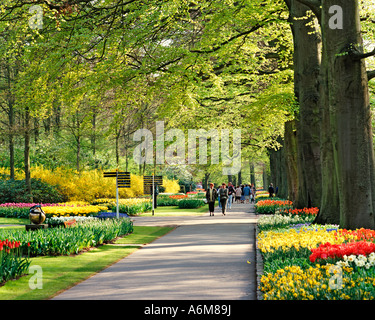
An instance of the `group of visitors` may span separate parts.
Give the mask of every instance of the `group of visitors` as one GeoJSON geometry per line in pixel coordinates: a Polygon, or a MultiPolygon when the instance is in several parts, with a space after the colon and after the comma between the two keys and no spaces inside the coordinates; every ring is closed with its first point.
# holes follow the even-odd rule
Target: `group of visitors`
{"type": "Polygon", "coordinates": [[[241,185],[236,187],[229,181],[228,186],[224,183],[217,189],[214,188],[214,184],[210,182],[210,186],[206,192],[206,196],[207,202],[209,206],[210,216],[214,216],[214,212],[215,202],[218,198],[219,206],[222,210],[222,215],[226,215],[227,209],[231,209],[232,204],[236,199],[236,203],[245,203],[255,202],[255,198],[256,190],[254,184],[249,184],[241,185]]]}

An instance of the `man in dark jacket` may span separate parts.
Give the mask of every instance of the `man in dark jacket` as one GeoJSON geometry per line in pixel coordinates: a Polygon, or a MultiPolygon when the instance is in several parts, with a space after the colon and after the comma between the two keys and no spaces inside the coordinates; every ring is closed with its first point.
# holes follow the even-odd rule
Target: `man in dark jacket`
{"type": "Polygon", "coordinates": [[[219,195],[222,208],[222,214],[225,215],[226,213],[226,208],[229,195],[228,188],[226,188],[226,184],[224,182],[219,190],[219,195]]]}
{"type": "Polygon", "coordinates": [[[210,187],[206,192],[206,199],[209,206],[210,215],[214,216],[214,214],[215,202],[218,196],[217,191],[214,187],[214,184],[212,183],[210,183],[210,187]]]}
{"type": "Polygon", "coordinates": [[[269,192],[269,197],[274,197],[274,188],[272,183],[271,183],[268,190],[269,192]]]}

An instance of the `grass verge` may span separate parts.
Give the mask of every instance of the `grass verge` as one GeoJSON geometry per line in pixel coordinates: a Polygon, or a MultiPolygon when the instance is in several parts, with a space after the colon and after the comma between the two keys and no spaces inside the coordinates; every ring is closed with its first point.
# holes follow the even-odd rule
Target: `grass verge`
{"type": "Polygon", "coordinates": [[[23,225],[28,224],[30,223],[29,219],[15,218],[0,217],[0,225],[13,224],[18,224],[23,225]]]}
{"type": "Polygon", "coordinates": [[[147,227],[135,226],[132,234],[117,240],[115,244],[104,245],[78,255],[70,256],[60,256],[54,257],[48,256],[31,258],[31,266],[40,266],[42,283],[42,289],[31,289],[29,283],[36,284],[36,277],[37,273],[33,273],[16,280],[8,281],[4,286],[0,287],[0,300],[46,300],[88,278],[127,256],[138,249],[134,244],[144,244],[149,243],[169,232],[174,228],[168,227],[147,227]],[[133,246],[125,246],[130,243],[133,246]],[[116,244],[122,244],[121,246],[116,244]]]}
{"type": "MultiPolygon", "coordinates": [[[[203,214],[208,212],[208,205],[206,205],[201,207],[192,209],[181,209],[177,206],[161,206],[156,208],[154,212],[156,216],[199,216],[203,214]]],[[[141,216],[152,216],[152,212],[148,212],[138,215],[141,216]]]]}

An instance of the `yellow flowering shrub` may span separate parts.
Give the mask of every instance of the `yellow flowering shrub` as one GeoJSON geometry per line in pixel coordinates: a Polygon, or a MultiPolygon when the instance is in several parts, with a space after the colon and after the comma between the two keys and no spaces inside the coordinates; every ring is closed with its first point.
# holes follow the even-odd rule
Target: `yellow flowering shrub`
{"type": "MultiPolygon", "coordinates": [[[[19,180],[24,179],[24,172],[22,170],[16,169],[15,170],[15,179],[19,180]]],[[[10,168],[8,168],[0,167],[0,175],[10,175],[10,168]]]]}
{"type": "MultiPolygon", "coordinates": [[[[78,172],[74,170],[58,167],[53,170],[47,169],[41,166],[31,167],[31,177],[41,179],[42,181],[54,186],[58,186],[59,190],[67,197],[69,201],[86,201],[90,202],[98,198],[116,198],[116,178],[103,178],[103,170],[94,170],[78,172]]],[[[119,188],[119,194],[120,198],[134,198],[143,195],[143,177],[137,175],[131,174],[131,188],[119,188]]],[[[179,186],[176,180],[163,179],[163,185],[167,190],[164,192],[174,193],[179,191],[179,186]]],[[[16,170],[16,179],[24,179],[24,173],[20,170],[16,170]]],[[[0,168],[0,173],[9,174],[9,168],[0,168]]]]}
{"type": "Polygon", "coordinates": [[[178,193],[180,191],[180,187],[177,180],[171,180],[163,179],[163,186],[165,189],[165,193],[178,193]]]}
{"type": "Polygon", "coordinates": [[[121,191],[123,191],[132,190],[133,194],[132,196],[122,196],[122,198],[132,198],[137,197],[143,195],[143,178],[144,177],[132,174],[131,175],[131,189],[124,189],[119,192],[120,196],[122,195],[121,191]]]}

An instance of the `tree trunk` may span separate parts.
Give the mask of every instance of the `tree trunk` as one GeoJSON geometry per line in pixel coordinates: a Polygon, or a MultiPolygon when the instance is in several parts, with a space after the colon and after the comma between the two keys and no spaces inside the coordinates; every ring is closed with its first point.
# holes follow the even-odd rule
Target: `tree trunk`
{"type": "Polygon", "coordinates": [[[14,180],[15,178],[15,170],[14,137],[14,96],[12,92],[12,83],[11,70],[8,60],[7,62],[6,70],[6,74],[8,89],[8,109],[9,131],[9,152],[10,158],[9,156],[10,164],[10,179],[14,180]]]}
{"type": "Polygon", "coordinates": [[[285,123],[284,143],[285,151],[285,157],[286,169],[288,185],[288,199],[295,203],[297,195],[298,189],[298,182],[297,157],[297,141],[296,134],[295,121],[293,120],[285,123]]]}
{"type": "MultiPolygon", "coordinates": [[[[276,155],[276,151],[272,149],[269,149],[268,152],[269,156],[270,170],[270,177],[269,184],[272,183],[275,185],[277,170],[276,155]]],[[[268,185],[264,188],[268,189],[268,185]]]]}
{"type": "Polygon", "coordinates": [[[92,121],[92,125],[91,142],[91,146],[93,155],[95,158],[96,152],[96,109],[97,108],[93,107],[92,121]]]}
{"type": "MultiPolygon", "coordinates": [[[[285,153],[285,147],[283,146],[277,150],[272,150],[274,149],[269,150],[270,158],[271,178],[271,182],[275,189],[275,194],[277,192],[277,196],[281,198],[286,198],[288,195],[287,166],[286,168],[285,153]]],[[[278,142],[283,145],[284,141],[280,138],[278,138],[278,142]]]]}
{"type": "Polygon", "coordinates": [[[250,183],[255,185],[255,169],[254,164],[250,162],[250,183]]]}
{"type": "Polygon", "coordinates": [[[53,102],[53,133],[57,136],[59,136],[61,131],[61,108],[60,101],[56,99],[53,102]]]}
{"type": "Polygon", "coordinates": [[[31,186],[31,179],[30,158],[30,116],[29,109],[27,106],[25,109],[25,120],[24,127],[25,125],[24,138],[24,166],[25,176],[26,192],[29,196],[30,202],[34,202],[33,201],[31,186]]]}
{"type": "Polygon", "coordinates": [[[232,182],[232,175],[228,174],[227,177],[228,177],[228,181],[226,182],[229,182],[227,183],[232,182]]]}
{"type": "Polygon", "coordinates": [[[336,171],[340,205],[340,227],[345,228],[374,228],[374,207],[375,203],[374,172],[374,158],[371,117],[367,74],[364,60],[357,57],[356,45],[361,52],[363,43],[361,33],[358,2],[354,0],[324,0],[322,7],[322,17],[321,21],[323,38],[323,44],[326,48],[328,72],[328,82],[330,121],[332,135],[333,155],[336,171]],[[335,5],[340,5],[343,10],[343,29],[330,28],[330,19],[329,8],[335,5]]]}
{"type": "Polygon", "coordinates": [[[76,161],[76,168],[77,172],[80,172],[80,160],[81,144],[81,138],[79,135],[76,139],[77,144],[76,161]]]}
{"type": "Polygon", "coordinates": [[[36,145],[39,139],[39,129],[40,125],[39,124],[39,120],[36,118],[34,118],[34,131],[33,129],[34,135],[34,141],[36,145]]]}
{"type": "Polygon", "coordinates": [[[116,128],[115,145],[116,162],[117,168],[119,168],[120,154],[120,148],[119,144],[121,133],[121,129],[118,130],[118,132],[116,128]]]}
{"type": "Polygon", "coordinates": [[[295,93],[299,108],[296,124],[297,134],[297,145],[298,155],[297,159],[298,177],[298,190],[295,196],[295,206],[299,208],[315,206],[319,206],[321,199],[321,188],[320,139],[320,128],[321,118],[319,106],[319,85],[318,80],[320,64],[320,60],[321,40],[317,28],[315,19],[313,15],[308,15],[309,8],[296,0],[292,0],[290,11],[292,22],[292,30],[294,38],[294,63],[295,93]]]}
{"type": "Polygon", "coordinates": [[[326,46],[323,45],[322,57],[319,83],[320,87],[320,101],[322,117],[321,132],[321,161],[322,183],[322,194],[319,213],[314,222],[320,224],[340,224],[339,196],[334,158],[333,153],[332,135],[330,121],[330,113],[328,99],[329,94],[328,90],[328,57],[326,51],[326,46]]]}
{"type": "Polygon", "coordinates": [[[80,172],[80,161],[81,143],[81,125],[79,117],[79,111],[77,110],[75,115],[76,117],[75,122],[76,120],[76,132],[75,137],[77,145],[76,156],[76,168],[77,172],[80,172]]]}
{"type": "Polygon", "coordinates": [[[210,178],[210,173],[206,172],[205,172],[204,176],[203,187],[205,190],[208,190],[209,186],[208,187],[209,176],[210,178]]]}
{"type": "Polygon", "coordinates": [[[263,180],[263,188],[264,190],[268,190],[268,186],[269,182],[268,175],[265,163],[263,166],[262,182],[263,180]]]}

